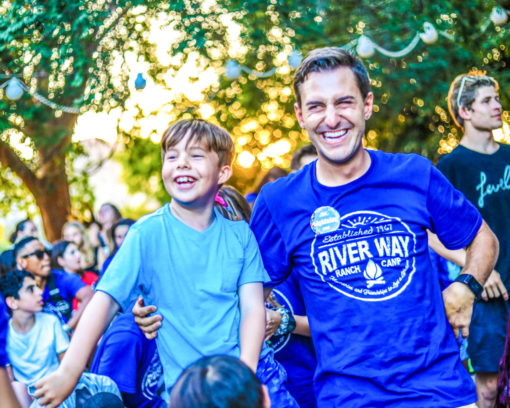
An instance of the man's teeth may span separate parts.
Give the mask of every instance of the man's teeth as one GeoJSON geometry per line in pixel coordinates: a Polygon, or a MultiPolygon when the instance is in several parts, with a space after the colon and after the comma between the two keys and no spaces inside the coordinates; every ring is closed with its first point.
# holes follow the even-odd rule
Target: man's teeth
{"type": "Polygon", "coordinates": [[[331,139],[338,138],[344,136],[347,132],[348,130],[346,129],[344,130],[337,131],[331,132],[326,132],[324,133],[324,137],[327,139],[331,139]]]}
{"type": "Polygon", "coordinates": [[[176,180],[177,183],[191,183],[195,181],[195,179],[191,177],[188,177],[184,176],[182,177],[177,177],[176,180]]]}

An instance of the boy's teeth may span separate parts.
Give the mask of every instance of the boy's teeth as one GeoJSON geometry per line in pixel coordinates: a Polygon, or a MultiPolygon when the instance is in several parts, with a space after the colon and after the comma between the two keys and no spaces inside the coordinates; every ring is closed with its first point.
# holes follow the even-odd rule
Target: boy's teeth
{"type": "Polygon", "coordinates": [[[185,183],[189,182],[190,183],[194,181],[195,180],[191,177],[186,177],[182,176],[184,177],[177,177],[176,180],[177,183],[185,183]]]}
{"type": "Polygon", "coordinates": [[[347,133],[347,129],[344,130],[332,132],[326,132],[325,131],[324,136],[326,139],[333,138],[338,138],[343,136],[347,133]]]}

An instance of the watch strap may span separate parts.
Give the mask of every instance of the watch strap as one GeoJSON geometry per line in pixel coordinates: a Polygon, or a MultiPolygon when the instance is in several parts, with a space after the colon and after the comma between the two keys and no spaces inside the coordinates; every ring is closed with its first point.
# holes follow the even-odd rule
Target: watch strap
{"type": "Polygon", "coordinates": [[[483,291],[483,287],[476,279],[473,275],[467,274],[460,274],[455,280],[455,282],[460,282],[466,284],[474,294],[475,296],[475,300],[479,300],[481,297],[483,291]]]}

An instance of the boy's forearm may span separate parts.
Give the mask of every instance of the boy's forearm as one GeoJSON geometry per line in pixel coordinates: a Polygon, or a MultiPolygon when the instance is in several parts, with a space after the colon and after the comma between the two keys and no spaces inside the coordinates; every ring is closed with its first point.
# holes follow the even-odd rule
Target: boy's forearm
{"type": "Polygon", "coordinates": [[[15,393],[11,385],[11,383],[6,367],[0,367],[0,392],[2,403],[2,407],[9,408],[21,408],[20,404],[16,397],[15,393]]]}
{"type": "Polygon", "coordinates": [[[293,333],[298,334],[304,336],[311,337],[310,327],[309,324],[308,317],[306,316],[302,316],[294,315],[296,326],[293,332],[293,333]]]}
{"type": "Polygon", "coordinates": [[[78,380],[85,368],[89,357],[97,344],[99,339],[117,312],[119,308],[118,304],[108,295],[102,292],[97,292],[90,301],[80,320],[67,351],[61,364],[61,368],[74,379],[78,380]]]}
{"type": "Polygon", "coordinates": [[[240,327],[240,346],[241,352],[240,359],[250,367],[255,373],[257,368],[265,332],[265,310],[263,306],[259,309],[252,309],[242,317],[240,327]]]}

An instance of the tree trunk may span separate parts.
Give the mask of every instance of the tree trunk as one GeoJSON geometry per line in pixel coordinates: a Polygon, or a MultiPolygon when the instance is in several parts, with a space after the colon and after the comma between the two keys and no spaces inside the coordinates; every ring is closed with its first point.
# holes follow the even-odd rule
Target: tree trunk
{"type": "Polygon", "coordinates": [[[67,222],[71,211],[71,203],[69,191],[69,187],[64,164],[62,164],[61,172],[55,173],[53,172],[49,175],[37,180],[36,185],[36,191],[32,192],[41,214],[46,239],[51,243],[61,238],[61,233],[63,225],[67,222]]]}

